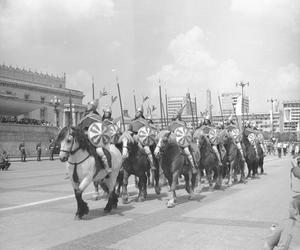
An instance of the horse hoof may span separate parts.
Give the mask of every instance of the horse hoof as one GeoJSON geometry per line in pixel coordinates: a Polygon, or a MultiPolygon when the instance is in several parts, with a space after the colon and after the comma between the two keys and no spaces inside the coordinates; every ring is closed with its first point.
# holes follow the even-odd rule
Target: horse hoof
{"type": "Polygon", "coordinates": [[[113,204],[112,203],[112,208],[115,209],[117,208],[117,203],[113,204]]]}
{"type": "Polygon", "coordinates": [[[196,193],[201,193],[202,188],[201,187],[197,187],[195,190],[196,193]]]}
{"type": "Polygon", "coordinates": [[[228,182],[227,186],[228,184],[228,187],[230,187],[232,186],[232,182],[228,182]]]}
{"type": "Polygon", "coordinates": [[[158,195],[160,195],[161,189],[160,187],[155,187],[155,193],[158,195]]]}
{"type": "Polygon", "coordinates": [[[82,219],[82,215],[81,217],[77,212],[74,217],[74,220],[81,220],[82,219]]]}
{"type": "Polygon", "coordinates": [[[138,202],[144,202],[145,200],[146,199],[142,196],[141,195],[138,199],[138,202]]]}
{"type": "Polygon", "coordinates": [[[113,208],[109,208],[105,207],[104,210],[105,213],[110,213],[112,209],[113,208]]]}
{"type": "Polygon", "coordinates": [[[175,207],[176,203],[172,201],[168,201],[167,206],[167,208],[171,208],[175,207]]]}
{"type": "Polygon", "coordinates": [[[122,198],[122,203],[124,204],[128,204],[128,197],[124,198],[122,198]]]}
{"type": "Polygon", "coordinates": [[[196,197],[194,193],[193,193],[191,194],[190,194],[188,199],[190,200],[194,200],[196,197]]]}
{"type": "Polygon", "coordinates": [[[214,189],[219,190],[221,189],[221,185],[217,184],[216,184],[214,188],[214,189]]]}

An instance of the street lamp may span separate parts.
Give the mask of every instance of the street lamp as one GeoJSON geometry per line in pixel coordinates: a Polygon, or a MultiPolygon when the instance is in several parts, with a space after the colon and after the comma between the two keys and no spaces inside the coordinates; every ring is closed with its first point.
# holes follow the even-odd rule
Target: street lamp
{"type": "Polygon", "coordinates": [[[58,98],[56,97],[58,96],[54,96],[54,98],[50,100],[51,103],[54,107],[55,112],[56,116],[56,126],[59,127],[58,111],[57,107],[60,105],[61,100],[58,98]]]}
{"type": "Polygon", "coordinates": [[[270,123],[271,127],[271,135],[273,138],[274,128],[274,124],[273,109],[273,102],[277,102],[277,99],[276,99],[270,98],[272,99],[266,99],[268,100],[266,101],[271,103],[271,117],[270,121],[271,119],[271,125],[270,123]]]}
{"type": "Polygon", "coordinates": [[[242,88],[242,123],[244,129],[244,99],[243,90],[245,86],[249,86],[249,82],[245,83],[241,81],[242,82],[236,83],[236,87],[237,87],[241,86],[242,88]]]}

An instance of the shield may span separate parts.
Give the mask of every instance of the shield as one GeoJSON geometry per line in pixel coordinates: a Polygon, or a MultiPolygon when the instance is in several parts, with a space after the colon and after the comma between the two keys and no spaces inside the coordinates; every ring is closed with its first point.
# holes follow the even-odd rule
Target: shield
{"type": "Polygon", "coordinates": [[[139,119],[135,120],[131,122],[132,130],[133,132],[138,133],[139,129],[145,126],[147,123],[144,119],[139,119]]]}
{"type": "Polygon", "coordinates": [[[208,134],[208,137],[211,142],[211,143],[216,144],[217,144],[218,133],[216,129],[215,128],[211,128],[208,134]]]}
{"type": "Polygon", "coordinates": [[[154,144],[156,135],[156,130],[148,126],[143,126],[145,127],[141,127],[138,131],[138,136],[139,140],[142,144],[144,146],[150,146],[154,144]]]}
{"type": "Polygon", "coordinates": [[[93,114],[89,114],[91,115],[88,115],[82,118],[79,122],[79,126],[82,128],[89,128],[91,124],[95,123],[96,122],[100,122],[101,120],[99,116],[100,115],[93,114]]]}
{"type": "Polygon", "coordinates": [[[110,142],[110,132],[107,126],[103,126],[103,124],[99,122],[92,123],[88,130],[88,137],[91,143],[96,147],[100,147],[105,145],[110,142]]]}
{"type": "Polygon", "coordinates": [[[262,143],[263,143],[264,139],[263,133],[262,135],[260,132],[257,136],[259,142],[262,143]]]}
{"type": "Polygon", "coordinates": [[[254,133],[250,133],[248,136],[248,139],[252,145],[253,143],[254,145],[256,137],[254,133]]]}
{"type": "Polygon", "coordinates": [[[177,127],[174,132],[177,143],[181,146],[184,147],[188,147],[192,140],[192,136],[189,129],[188,129],[184,127],[177,127]]]}
{"type": "Polygon", "coordinates": [[[211,129],[211,127],[204,125],[202,127],[201,125],[201,130],[202,130],[204,134],[208,135],[211,129]]]}
{"type": "Polygon", "coordinates": [[[110,132],[110,137],[111,143],[116,144],[118,141],[121,134],[121,130],[119,126],[116,124],[112,124],[108,127],[110,132]]]}

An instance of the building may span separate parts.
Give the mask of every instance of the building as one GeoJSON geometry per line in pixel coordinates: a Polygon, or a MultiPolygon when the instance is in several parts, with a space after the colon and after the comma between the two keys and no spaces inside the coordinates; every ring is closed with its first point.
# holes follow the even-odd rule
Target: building
{"type": "Polygon", "coordinates": [[[300,122],[300,100],[295,100],[293,101],[284,101],[282,102],[283,108],[282,106],[283,116],[283,127],[282,125],[283,132],[297,132],[297,127],[300,125],[298,125],[300,122]]]}
{"type": "Polygon", "coordinates": [[[248,114],[249,112],[249,98],[246,96],[243,97],[243,105],[242,102],[242,94],[238,92],[233,92],[231,93],[222,93],[221,96],[221,100],[222,112],[225,117],[229,116],[236,113],[239,116],[243,114],[248,114]]]}
{"type": "Polygon", "coordinates": [[[15,116],[19,119],[24,118],[39,120],[57,127],[62,127],[70,123],[70,98],[72,105],[72,115],[73,123],[75,126],[84,113],[85,107],[82,102],[84,96],[83,92],[66,88],[66,79],[65,75],[61,77],[34,72],[16,67],[16,68],[10,66],[0,65],[0,115],[15,116]]]}
{"type": "Polygon", "coordinates": [[[174,97],[168,97],[168,106],[167,104],[168,116],[170,118],[177,114],[176,113],[179,109],[185,105],[185,107],[183,111],[182,116],[191,116],[196,114],[196,105],[195,100],[194,100],[190,97],[190,93],[187,93],[186,96],[174,97]]]}

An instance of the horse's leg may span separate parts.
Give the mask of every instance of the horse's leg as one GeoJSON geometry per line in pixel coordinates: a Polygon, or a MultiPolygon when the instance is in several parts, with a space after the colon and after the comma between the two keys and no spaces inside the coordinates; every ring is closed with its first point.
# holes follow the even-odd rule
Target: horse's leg
{"type": "Polygon", "coordinates": [[[239,164],[240,169],[241,173],[240,179],[240,183],[245,183],[245,171],[244,173],[245,169],[245,162],[240,160],[238,164],[239,164]]]}
{"type": "Polygon", "coordinates": [[[138,185],[139,181],[137,176],[134,177],[135,181],[135,186],[138,190],[139,186],[138,185]]]}
{"type": "Polygon", "coordinates": [[[159,167],[157,167],[157,169],[153,172],[154,176],[155,184],[155,191],[157,195],[159,195],[161,191],[159,180],[160,178],[159,167]]]}
{"type": "Polygon", "coordinates": [[[82,196],[82,192],[74,189],[75,196],[77,203],[77,211],[75,215],[75,220],[81,219],[85,214],[88,214],[89,210],[87,203],[84,200],[83,202],[82,196]]]}
{"type": "Polygon", "coordinates": [[[230,161],[229,178],[228,176],[228,186],[232,186],[232,174],[234,165],[234,161],[230,161]]]}
{"type": "Polygon", "coordinates": [[[129,203],[128,202],[129,195],[127,190],[128,180],[129,176],[130,176],[126,170],[124,168],[123,173],[123,185],[122,196],[122,200],[123,204],[129,203]]]}
{"type": "Polygon", "coordinates": [[[99,190],[98,186],[98,182],[94,181],[93,183],[95,191],[96,192],[92,195],[92,199],[95,200],[99,200],[100,198],[99,190]]]}
{"type": "Polygon", "coordinates": [[[139,202],[143,202],[145,199],[146,197],[147,177],[145,173],[144,173],[140,176],[139,177],[139,193],[138,200],[139,202]]]}
{"type": "Polygon", "coordinates": [[[216,183],[214,187],[216,189],[220,189],[222,185],[223,168],[224,165],[223,163],[222,166],[218,166],[216,167],[217,169],[216,171],[217,175],[217,179],[216,183]]]}
{"type": "Polygon", "coordinates": [[[202,188],[201,178],[202,174],[201,176],[201,171],[199,168],[198,170],[196,178],[197,176],[197,187],[196,192],[199,193],[201,192],[202,188]]]}
{"type": "Polygon", "coordinates": [[[167,206],[169,208],[174,207],[176,202],[176,185],[178,178],[179,172],[177,169],[172,175],[171,193],[171,199],[168,201],[167,206]]]}

